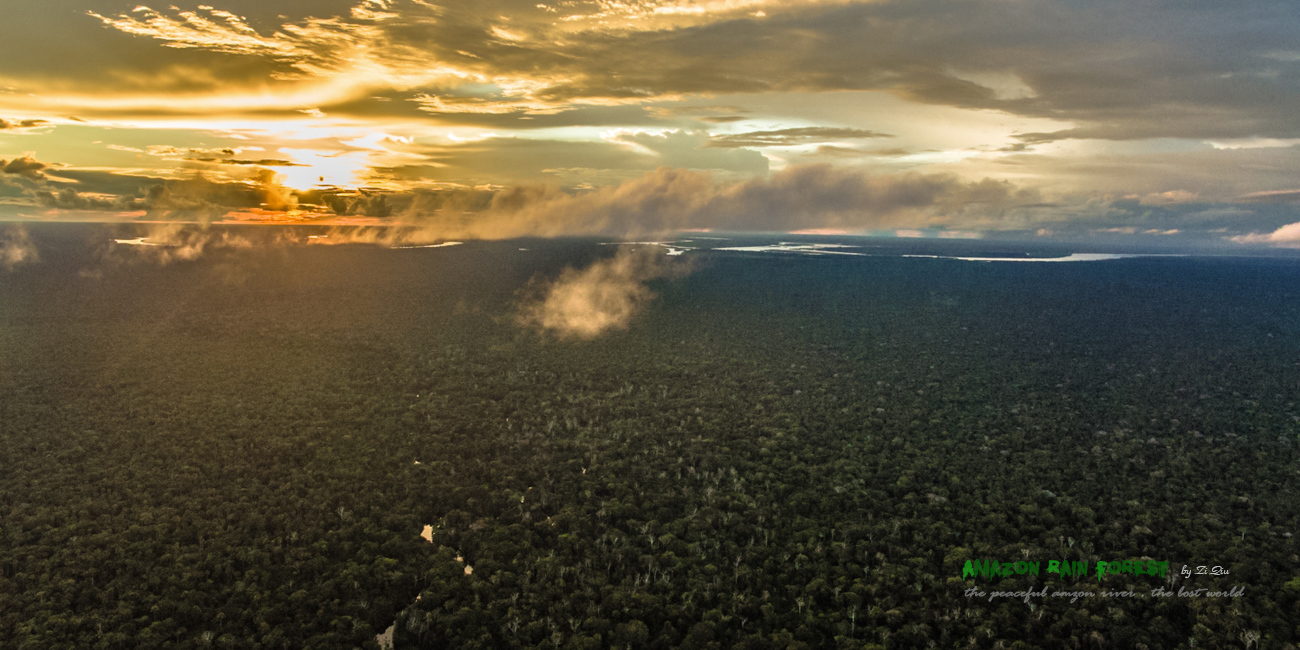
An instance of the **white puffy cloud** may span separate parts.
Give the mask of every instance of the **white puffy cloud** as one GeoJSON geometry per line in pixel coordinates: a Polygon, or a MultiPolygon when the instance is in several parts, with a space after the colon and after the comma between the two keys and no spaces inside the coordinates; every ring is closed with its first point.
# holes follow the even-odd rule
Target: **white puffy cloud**
{"type": "Polygon", "coordinates": [[[1253,233],[1230,237],[1231,241],[1242,244],[1260,244],[1286,248],[1300,248],[1300,221],[1280,227],[1271,233],[1253,233]]]}

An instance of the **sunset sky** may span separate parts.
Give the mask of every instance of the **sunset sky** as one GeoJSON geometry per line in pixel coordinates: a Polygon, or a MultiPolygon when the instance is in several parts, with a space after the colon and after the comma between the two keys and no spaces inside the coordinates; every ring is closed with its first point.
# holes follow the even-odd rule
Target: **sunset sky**
{"type": "Polygon", "coordinates": [[[630,236],[684,229],[781,232],[804,231],[1142,243],[1213,243],[1231,247],[1300,246],[1300,15],[1293,2],[935,0],[858,2],[811,0],[603,0],[440,2],[417,0],[210,0],[215,4],[130,4],[112,0],[8,2],[0,29],[6,52],[0,74],[0,219],[12,221],[147,221],[429,225],[450,237],[593,234],[630,236]]]}

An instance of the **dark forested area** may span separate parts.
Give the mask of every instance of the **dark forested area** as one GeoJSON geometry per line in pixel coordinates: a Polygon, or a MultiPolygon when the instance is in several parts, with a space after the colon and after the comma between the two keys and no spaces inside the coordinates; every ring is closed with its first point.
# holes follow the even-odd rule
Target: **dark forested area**
{"type": "Polygon", "coordinates": [[[0,648],[378,648],[377,635],[393,624],[396,648],[1281,648],[1300,635],[1300,563],[1293,534],[1300,531],[1300,264],[1282,259],[1143,258],[1067,264],[990,264],[890,257],[842,259],[701,253],[693,275],[650,283],[659,296],[629,328],[590,341],[562,340],[520,326],[514,316],[527,282],[614,252],[585,241],[478,243],[443,249],[393,250],[362,246],[229,250],[163,266],[95,253],[100,227],[35,229],[43,262],[0,275],[0,648]],[[1230,568],[1227,577],[1117,576],[1063,583],[1048,576],[961,580],[965,560],[1145,559],[1230,568]],[[1100,591],[1245,586],[1238,598],[971,599],[963,594],[972,585],[1012,590],[1045,584],[1100,591]]]}

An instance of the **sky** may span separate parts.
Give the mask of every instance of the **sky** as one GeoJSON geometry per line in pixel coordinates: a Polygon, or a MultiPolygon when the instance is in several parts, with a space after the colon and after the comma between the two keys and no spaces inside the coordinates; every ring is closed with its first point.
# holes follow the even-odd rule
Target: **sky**
{"type": "Polygon", "coordinates": [[[581,0],[441,2],[417,0],[207,0],[215,4],[137,4],[112,0],[25,0],[5,6],[0,38],[7,46],[0,72],[0,220],[49,221],[356,224],[409,226],[437,238],[591,235],[636,237],[685,230],[829,233],[1300,248],[1300,14],[1290,2],[951,0],[581,0]]]}

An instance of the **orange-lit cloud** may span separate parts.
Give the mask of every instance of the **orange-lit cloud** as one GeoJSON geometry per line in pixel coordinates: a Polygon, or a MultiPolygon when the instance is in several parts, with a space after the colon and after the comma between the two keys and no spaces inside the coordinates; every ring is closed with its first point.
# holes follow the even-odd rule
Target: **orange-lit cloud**
{"type": "Polygon", "coordinates": [[[150,219],[293,222],[373,218],[456,237],[589,232],[646,234],[677,225],[741,229],[896,229],[962,233],[1012,228],[1147,233],[1270,232],[1298,218],[1291,185],[1300,166],[1300,118],[1284,99],[1300,94],[1290,44],[1297,36],[1290,2],[1263,0],[1242,9],[1104,1],[1099,4],[822,0],[486,0],[480,2],[407,0],[126,6],[73,0],[58,7],[38,7],[0,28],[11,53],[0,73],[0,219],[31,207],[48,217],[146,210],[150,219]]]}
{"type": "Polygon", "coordinates": [[[46,120],[36,119],[20,119],[9,120],[0,118],[0,131],[20,132],[43,127],[49,124],[46,120]]]}
{"type": "Polygon", "coordinates": [[[36,160],[33,153],[28,153],[23,156],[6,161],[0,158],[0,173],[21,176],[33,180],[44,179],[44,171],[52,166],[49,164],[36,160]]]}

